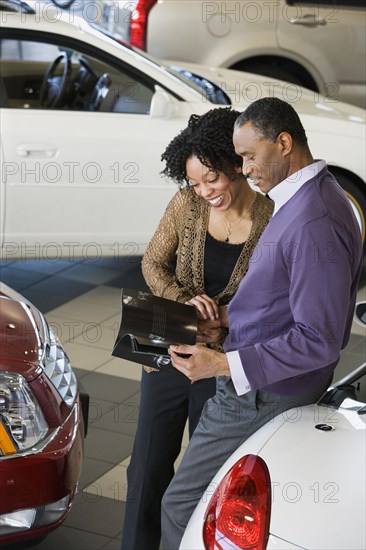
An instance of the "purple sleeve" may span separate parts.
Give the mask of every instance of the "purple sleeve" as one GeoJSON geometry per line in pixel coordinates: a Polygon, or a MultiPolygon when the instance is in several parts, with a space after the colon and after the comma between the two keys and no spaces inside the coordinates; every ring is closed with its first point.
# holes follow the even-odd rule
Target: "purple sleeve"
{"type": "MultiPolygon", "coordinates": [[[[348,240],[350,235],[342,232],[342,228],[330,223],[328,217],[307,223],[291,243],[286,244],[286,265],[290,283],[288,295],[286,299],[290,309],[290,321],[287,328],[282,334],[264,342],[240,348],[239,352],[243,367],[252,389],[256,389],[288,379],[309,373],[337,363],[341,349],[347,342],[349,336],[357,287],[357,256],[355,244],[348,240]]],[[[276,308],[276,296],[274,290],[271,295],[276,308]]]]}

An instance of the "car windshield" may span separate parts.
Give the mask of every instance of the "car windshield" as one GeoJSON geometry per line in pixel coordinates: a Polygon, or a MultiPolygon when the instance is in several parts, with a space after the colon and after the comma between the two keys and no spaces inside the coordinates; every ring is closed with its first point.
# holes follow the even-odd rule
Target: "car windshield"
{"type": "Polygon", "coordinates": [[[188,83],[196,88],[198,88],[204,99],[209,100],[211,103],[221,105],[231,105],[231,102],[229,98],[222,88],[215,83],[208,79],[179,66],[163,66],[167,71],[181,79],[183,82],[188,83]]]}
{"type": "Polygon", "coordinates": [[[164,70],[203,96],[204,99],[209,101],[214,104],[221,105],[231,105],[231,101],[229,97],[220,86],[208,79],[198,74],[193,73],[183,67],[177,66],[176,65],[168,66],[160,62],[155,58],[149,55],[144,51],[132,46],[124,40],[117,34],[111,33],[105,29],[93,23],[91,26],[104,34],[119,44],[143,57],[160,68],[164,70]]]}
{"type": "Polygon", "coordinates": [[[366,414],[366,362],[359,367],[341,379],[337,380],[335,384],[331,386],[321,399],[318,404],[333,408],[343,408],[355,410],[361,415],[366,414]]]}

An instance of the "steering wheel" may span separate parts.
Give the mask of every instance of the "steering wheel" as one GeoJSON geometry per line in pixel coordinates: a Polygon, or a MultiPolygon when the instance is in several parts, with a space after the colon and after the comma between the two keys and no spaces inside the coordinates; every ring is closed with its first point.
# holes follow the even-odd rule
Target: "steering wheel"
{"type": "Polygon", "coordinates": [[[55,5],[63,9],[67,9],[71,7],[75,0],[52,0],[55,5]]]}
{"type": "Polygon", "coordinates": [[[112,81],[108,73],[104,73],[99,78],[91,95],[89,103],[89,110],[93,111],[97,111],[101,110],[101,107],[109,91],[112,84],[112,81]]]}
{"type": "Polygon", "coordinates": [[[70,60],[66,52],[62,52],[49,66],[43,80],[40,92],[40,101],[41,107],[50,108],[55,108],[61,105],[68,83],[70,72],[70,66],[71,68],[70,60]],[[61,62],[64,64],[62,74],[56,76],[55,74],[61,62]]]}

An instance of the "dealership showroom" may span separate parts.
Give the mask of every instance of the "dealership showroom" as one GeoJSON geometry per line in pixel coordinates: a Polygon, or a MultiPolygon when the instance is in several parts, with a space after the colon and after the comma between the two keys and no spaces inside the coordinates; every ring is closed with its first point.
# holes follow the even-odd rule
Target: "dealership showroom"
{"type": "MultiPolygon", "coordinates": [[[[75,550],[313,550],[366,550],[366,41],[366,8],[363,0],[0,0],[0,321],[0,549],[75,550]],[[196,352],[226,362],[228,371],[217,371],[218,386],[236,388],[234,405],[254,394],[255,414],[245,419],[246,425],[260,417],[271,387],[293,388],[300,378],[309,392],[320,379],[324,391],[306,401],[282,406],[280,414],[273,412],[225,455],[218,468],[207,467],[230,436],[222,427],[220,441],[189,448],[201,454],[184,479],[203,485],[186,521],[182,516],[178,543],[160,541],[160,501],[169,480],[168,446],[172,472],[180,466],[192,435],[187,417],[199,384],[213,380],[205,373],[193,380],[176,371],[168,354],[170,344],[195,344],[203,310],[225,312],[227,324],[219,325],[227,355],[220,344],[198,345],[173,359],[190,370],[196,352]],[[296,168],[286,174],[295,187],[285,198],[276,187],[277,159],[302,162],[301,147],[284,124],[274,137],[254,139],[257,157],[238,135],[260,135],[250,121],[238,126],[238,114],[265,97],[294,108],[306,133],[312,160],[299,165],[309,177],[296,168]],[[223,123],[206,133],[185,157],[182,131],[210,110],[222,114],[235,115],[226,148],[223,123]],[[185,388],[185,401],[170,400],[185,413],[157,409],[175,379],[185,388]],[[145,383],[146,404],[140,442],[134,453],[134,489],[127,481],[145,383]],[[139,450],[151,446],[162,460],[160,468],[139,462],[139,450]],[[254,206],[258,201],[267,220],[255,236],[254,206]],[[226,152],[235,144],[229,162],[213,165],[217,150],[226,152]],[[232,282],[244,255],[247,261],[234,290],[225,295],[232,282]],[[233,208],[238,196],[254,197],[250,208],[233,208]],[[161,374],[170,380],[160,390],[148,388],[161,374]],[[163,428],[176,432],[173,451],[163,428]],[[256,368],[243,374],[249,354],[256,368]],[[206,290],[207,273],[215,279],[212,290],[206,290]],[[146,282],[147,263],[157,272],[146,282]],[[248,223],[249,228],[243,240],[234,240],[248,223]],[[136,520],[139,497],[145,506],[136,520]],[[139,494],[143,471],[149,472],[139,494]],[[226,306],[234,295],[228,318],[226,306]],[[202,478],[202,469],[215,472],[202,478]],[[171,168],[163,172],[170,154],[171,168]],[[310,179],[316,192],[308,193],[310,179]],[[224,266],[230,259],[234,272],[224,266]]],[[[177,477],[182,499],[168,491],[179,511],[185,507],[185,483],[177,477]]],[[[204,438],[211,427],[204,414],[195,436],[204,438]]],[[[221,408],[220,416],[232,429],[231,416],[221,408]]],[[[241,431],[241,412],[238,408],[236,429],[241,431]]],[[[285,390],[279,401],[290,402],[285,390]]]]}

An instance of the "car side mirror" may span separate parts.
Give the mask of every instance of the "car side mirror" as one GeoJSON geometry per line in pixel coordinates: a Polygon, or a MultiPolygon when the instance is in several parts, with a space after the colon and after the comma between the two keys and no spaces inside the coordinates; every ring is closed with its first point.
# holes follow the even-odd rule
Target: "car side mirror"
{"type": "Polygon", "coordinates": [[[362,326],[366,326],[366,301],[363,301],[356,304],[355,311],[355,318],[362,326]]]}
{"type": "Polygon", "coordinates": [[[166,90],[155,84],[155,92],[152,98],[150,109],[150,115],[153,117],[161,117],[168,118],[174,115],[177,109],[177,103],[174,97],[169,94],[166,90]]]}

